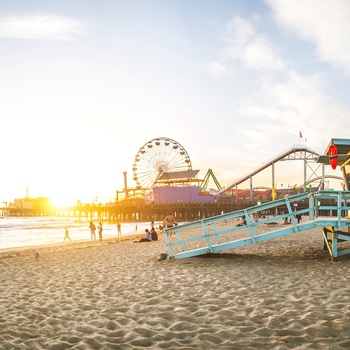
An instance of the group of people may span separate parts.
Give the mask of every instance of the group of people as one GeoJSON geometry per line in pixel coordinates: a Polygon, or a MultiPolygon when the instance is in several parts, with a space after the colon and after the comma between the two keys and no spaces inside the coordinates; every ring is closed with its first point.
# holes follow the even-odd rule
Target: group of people
{"type": "Polygon", "coordinates": [[[158,235],[153,225],[150,232],[149,229],[145,229],[145,237],[142,238],[138,241],[134,241],[134,243],[149,242],[153,241],[157,241],[158,239],[158,235]]]}
{"type": "MultiPolygon", "coordinates": [[[[158,235],[155,229],[154,224],[154,220],[151,223],[151,229],[145,229],[145,237],[140,239],[139,241],[135,241],[134,243],[147,242],[154,241],[158,240],[158,235]]],[[[177,226],[177,222],[170,211],[165,217],[161,225],[158,226],[161,231],[163,228],[169,228],[177,226]]],[[[99,239],[102,242],[102,237],[103,227],[100,221],[97,227],[96,227],[92,220],[89,225],[90,232],[92,241],[96,241],[96,230],[98,231],[99,239]]],[[[247,223],[245,215],[242,215],[240,222],[235,226],[243,226],[247,225],[247,223]]],[[[65,234],[64,241],[68,240],[71,241],[69,234],[68,228],[66,226],[65,230],[65,234]]],[[[121,225],[118,221],[117,226],[118,237],[122,235],[121,230],[121,225]]],[[[300,214],[297,214],[296,217],[298,225],[302,218],[300,214]]],[[[284,223],[288,223],[287,218],[286,218],[284,223]]],[[[137,225],[136,228],[137,231],[137,225]]],[[[171,237],[171,232],[170,235],[171,237]]]]}
{"type": "MultiPolygon", "coordinates": [[[[140,239],[139,241],[135,241],[134,243],[137,243],[154,241],[158,240],[158,235],[155,229],[154,225],[154,221],[152,219],[151,226],[151,231],[148,230],[150,229],[145,229],[145,237],[140,239]]],[[[174,216],[173,216],[171,212],[169,212],[165,217],[162,223],[164,225],[159,225],[159,229],[162,230],[164,226],[164,228],[170,228],[174,226],[177,226],[177,223],[174,216]]]]}
{"type": "MultiPolygon", "coordinates": [[[[297,224],[299,224],[302,219],[302,217],[300,213],[299,213],[295,215],[295,219],[297,220],[297,224]]],[[[287,215],[284,219],[284,224],[291,224],[291,218],[288,216],[287,215]]],[[[284,211],[283,214],[288,215],[288,211],[284,211]]]]}
{"type": "MultiPolygon", "coordinates": [[[[241,216],[239,223],[235,226],[243,226],[247,225],[246,216],[244,215],[241,216]]],[[[296,214],[295,217],[297,221],[298,225],[302,219],[302,217],[300,213],[298,214],[296,214]]],[[[291,222],[291,218],[287,216],[284,219],[284,224],[290,224],[291,222]]],[[[288,211],[284,211],[284,213],[282,214],[287,215],[288,213],[288,211]]],[[[255,216],[254,214],[254,220],[257,221],[258,221],[258,217],[257,219],[255,216]]]]}
{"type": "MultiPolygon", "coordinates": [[[[96,228],[98,230],[99,240],[102,241],[102,237],[103,227],[101,222],[99,222],[98,226],[96,227],[93,222],[92,220],[89,225],[89,227],[91,235],[91,239],[92,241],[96,241],[96,228]]],[[[117,228],[118,236],[122,236],[121,229],[121,225],[118,221],[117,226],[117,228]]]]}
{"type": "MultiPolygon", "coordinates": [[[[90,232],[92,241],[96,241],[96,229],[98,232],[100,242],[101,240],[102,242],[102,235],[103,229],[102,222],[99,222],[98,226],[96,227],[92,220],[89,225],[90,232]]],[[[69,231],[67,227],[66,226],[65,231],[64,241],[68,240],[71,241],[71,239],[69,235],[69,231]]],[[[121,224],[118,222],[117,226],[118,236],[120,236],[122,235],[121,230],[121,224]]]]}
{"type": "Polygon", "coordinates": [[[101,222],[100,221],[97,227],[97,229],[96,227],[92,220],[89,225],[90,232],[92,241],[96,241],[96,228],[98,231],[99,236],[99,240],[102,241],[102,237],[103,227],[101,222]]]}
{"type": "MultiPolygon", "coordinates": [[[[145,237],[140,239],[137,243],[142,242],[147,242],[154,241],[158,240],[158,235],[156,230],[154,226],[154,220],[151,223],[151,229],[145,229],[145,237]]],[[[102,235],[103,229],[102,222],[99,222],[97,228],[93,221],[90,221],[89,228],[90,229],[91,241],[96,241],[96,229],[98,232],[99,240],[102,241],[102,235]]],[[[166,216],[163,221],[163,226],[159,224],[159,229],[162,230],[164,226],[166,228],[170,228],[177,225],[176,221],[174,217],[170,211],[166,216]]],[[[69,234],[68,228],[66,226],[65,230],[65,234],[64,241],[68,240],[71,241],[69,234]]],[[[118,236],[122,236],[121,225],[118,221],[117,228],[118,236]]]]}

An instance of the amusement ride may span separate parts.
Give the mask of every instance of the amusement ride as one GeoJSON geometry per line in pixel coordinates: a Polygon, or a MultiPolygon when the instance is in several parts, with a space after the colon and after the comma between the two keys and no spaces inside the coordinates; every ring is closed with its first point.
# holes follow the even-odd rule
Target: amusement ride
{"type": "Polygon", "coordinates": [[[132,167],[132,177],[136,184],[136,187],[128,187],[125,172],[124,187],[123,191],[117,191],[117,202],[120,196],[126,199],[133,198],[145,198],[152,190],[155,185],[167,186],[176,184],[176,186],[184,186],[189,184],[200,187],[201,194],[209,193],[209,182],[214,183],[217,189],[210,189],[216,191],[217,195],[231,195],[237,198],[244,193],[245,198],[253,199],[254,195],[254,191],[262,193],[261,189],[265,189],[266,195],[273,196],[273,192],[278,190],[274,187],[275,181],[275,164],[281,161],[289,161],[294,160],[303,161],[304,165],[303,180],[300,185],[284,189],[280,188],[278,193],[283,195],[303,192],[307,191],[306,186],[311,189],[325,189],[325,178],[330,178],[342,181],[342,177],[331,174],[329,175],[325,174],[325,165],[316,163],[320,154],[308,147],[302,145],[294,146],[261,165],[249,173],[242,176],[226,186],[221,186],[214,174],[213,170],[209,168],[203,179],[198,179],[198,174],[199,170],[193,170],[191,159],[184,146],[174,139],[167,137],[158,137],[148,141],[140,147],[136,154],[132,167]],[[272,186],[254,187],[253,182],[254,176],[268,168],[271,169],[271,180],[272,186]],[[238,189],[238,185],[241,185],[247,181],[251,182],[248,189],[238,189]],[[318,183],[316,187],[311,186],[318,183]]]}
{"type": "Polygon", "coordinates": [[[135,157],[132,170],[133,170],[133,179],[136,183],[136,188],[149,190],[164,172],[171,172],[192,170],[192,166],[190,158],[184,147],[179,143],[171,138],[163,137],[158,137],[147,142],[140,148],[135,157]]]}

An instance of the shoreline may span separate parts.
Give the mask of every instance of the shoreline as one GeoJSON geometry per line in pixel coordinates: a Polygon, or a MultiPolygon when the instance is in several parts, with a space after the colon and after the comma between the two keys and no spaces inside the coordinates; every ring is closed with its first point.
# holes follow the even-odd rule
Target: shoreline
{"type": "Polygon", "coordinates": [[[120,243],[128,241],[133,241],[142,237],[144,237],[144,233],[137,233],[136,231],[133,233],[122,236],[111,237],[105,238],[101,241],[97,240],[92,242],[91,239],[75,240],[69,241],[36,245],[4,248],[0,248],[0,259],[5,257],[12,256],[10,257],[17,256],[27,255],[34,254],[38,251],[59,251],[77,249],[84,247],[91,247],[102,246],[107,244],[111,244],[120,243]]]}
{"type": "MultiPolygon", "coordinates": [[[[90,241],[90,231],[88,222],[77,222],[61,220],[52,220],[49,218],[44,218],[35,219],[27,218],[24,220],[10,219],[0,223],[0,251],[5,250],[23,249],[27,247],[36,247],[42,245],[51,245],[63,242],[66,227],[68,228],[70,237],[73,242],[86,241],[90,241]]],[[[121,225],[122,233],[122,237],[137,234],[143,234],[145,228],[149,227],[151,223],[145,222],[141,222],[136,225],[133,223],[125,223],[121,225]]],[[[113,224],[103,223],[103,239],[118,238],[117,226],[113,224]]],[[[98,233],[96,232],[96,237],[98,240],[98,233]]],[[[99,224],[95,221],[96,226],[99,224]]]]}

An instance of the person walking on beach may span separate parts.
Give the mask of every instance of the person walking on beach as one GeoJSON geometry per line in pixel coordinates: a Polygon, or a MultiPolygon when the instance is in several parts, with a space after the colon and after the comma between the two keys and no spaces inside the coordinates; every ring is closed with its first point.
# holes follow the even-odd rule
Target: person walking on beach
{"type": "Polygon", "coordinates": [[[170,228],[177,224],[176,223],[175,219],[171,212],[169,212],[166,216],[163,221],[163,226],[166,228],[170,228]]]}
{"type": "Polygon", "coordinates": [[[67,226],[65,229],[65,234],[64,241],[67,239],[69,239],[70,242],[71,240],[69,236],[69,232],[67,226]]]}
{"type": "Polygon", "coordinates": [[[100,221],[98,227],[99,240],[102,241],[102,233],[103,229],[102,224],[100,221]]]}
{"type": "MultiPolygon", "coordinates": [[[[166,228],[170,228],[177,225],[177,224],[174,217],[170,211],[166,216],[163,221],[163,227],[166,228]]],[[[171,236],[175,233],[173,232],[168,232],[168,237],[173,237],[171,236]]]]}
{"type": "Polygon", "coordinates": [[[122,236],[121,229],[121,225],[118,221],[117,226],[118,236],[122,236]]]}
{"type": "Polygon", "coordinates": [[[91,235],[91,239],[92,241],[96,241],[96,237],[95,230],[96,232],[96,227],[92,221],[91,221],[89,225],[89,227],[91,235]]]}

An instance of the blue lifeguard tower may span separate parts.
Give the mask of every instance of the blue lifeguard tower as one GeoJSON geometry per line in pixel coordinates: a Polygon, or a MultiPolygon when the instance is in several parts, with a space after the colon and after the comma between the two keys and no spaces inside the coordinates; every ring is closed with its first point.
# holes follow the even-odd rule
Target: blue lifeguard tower
{"type": "Polygon", "coordinates": [[[324,242],[324,246],[329,252],[332,261],[343,255],[350,254],[350,249],[341,249],[340,242],[350,242],[350,183],[350,139],[344,139],[332,138],[323,155],[316,158],[317,162],[327,165],[335,164],[341,168],[344,181],[344,191],[338,191],[330,190],[299,194],[230,213],[212,217],[166,229],[163,232],[169,256],[173,258],[186,258],[220,251],[257,243],[289,234],[307,230],[320,226],[324,242]],[[264,217],[257,220],[258,213],[277,213],[276,208],[284,208],[283,214],[264,217]],[[279,220],[289,224],[276,226],[272,225],[279,220]],[[242,216],[246,219],[241,225],[237,226],[237,222],[242,216]],[[303,216],[303,221],[296,220],[299,215],[303,216]],[[300,202],[307,203],[307,206],[299,206],[300,202]],[[333,145],[337,152],[335,157],[333,145]],[[332,155],[329,154],[332,146],[332,155]]]}

